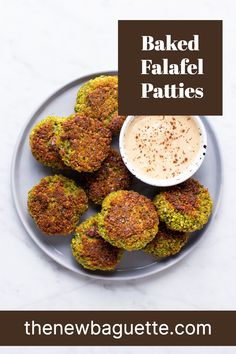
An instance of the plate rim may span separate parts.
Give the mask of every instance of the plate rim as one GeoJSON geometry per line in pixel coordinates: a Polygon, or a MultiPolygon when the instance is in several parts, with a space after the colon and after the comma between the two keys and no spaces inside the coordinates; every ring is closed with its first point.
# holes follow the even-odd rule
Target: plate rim
{"type": "MultiPolygon", "coordinates": [[[[39,249],[51,259],[61,266],[81,276],[96,280],[101,280],[115,282],[126,281],[147,278],[164,271],[181,261],[193,251],[199,244],[203,237],[199,237],[199,240],[193,244],[190,248],[183,253],[178,255],[178,257],[171,259],[173,260],[163,265],[161,269],[156,268],[152,265],[146,267],[152,268],[144,273],[123,276],[119,273],[112,277],[112,273],[108,274],[95,274],[85,271],[81,268],[75,269],[56,257],[48,248],[42,245],[34,233],[30,229],[26,221],[18,200],[15,181],[15,175],[17,158],[19,147],[25,132],[33,119],[39,115],[50,102],[64,92],[73,87],[81,82],[87,81],[94,77],[104,75],[117,75],[117,71],[115,70],[108,71],[96,72],[82,76],[64,85],[56,90],[43,101],[29,116],[23,125],[18,136],[14,147],[11,164],[10,173],[10,177],[11,193],[15,211],[21,223],[31,239],[39,248],[39,249]]],[[[200,117],[204,118],[205,122],[212,133],[213,139],[215,140],[218,151],[220,165],[219,163],[220,179],[220,184],[218,194],[218,200],[214,207],[214,210],[211,216],[211,218],[207,225],[207,229],[211,226],[219,210],[222,200],[222,195],[224,182],[223,161],[221,145],[218,138],[218,134],[209,122],[201,115],[200,117]]]]}

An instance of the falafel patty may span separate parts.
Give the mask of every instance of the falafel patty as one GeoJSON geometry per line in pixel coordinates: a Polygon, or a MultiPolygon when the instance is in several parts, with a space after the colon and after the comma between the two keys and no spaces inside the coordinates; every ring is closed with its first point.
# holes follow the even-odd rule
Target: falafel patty
{"type": "Polygon", "coordinates": [[[78,92],[76,100],[75,111],[79,113],[101,121],[105,126],[111,130],[113,134],[118,134],[124,121],[126,117],[118,115],[118,76],[100,76],[90,80],[81,87],[78,92]]]}
{"type": "Polygon", "coordinates": [[[165,222],[168,228],[173,230],[185,232],[192,232],[201,229],[207,222],[211,214],[213,203],[208,190],[195,179],[192,178],[176,186],[168,188],[156,196],[153,201],[157,209],[161,221],[165,222]]]}
{"type": "Polygon", "coordinates": [[[60,117],[52,116],[48,116],[37,124],[35,126],[32,130],[30,134],[29,140],[32,153],[36,160],[46,166],[59,169],[63,169],[68,168],[63,162],[61,158],[55,143],[55,133],[61,123],[65,119],[60,117]]]}
{"type": "Polygon", "coordinates": [[[112,192],[119,190],[125,190],[130,188],[132,181],[132,176],[124,164],[120,154],[112,148],[108,156],[103,162],[101,166],[95,173],[86,175],[85,180],[86,185],[88,193],[88,197],[96,204],[102,204],[103,199],[112,192]]]}
{"type": "Polygon", "coordinates": [[[186,243],[187,243],[188,239],[188,233],[181,232],[168,229],[165,224],[161,222],[159,225],[159,229],[157,234],[155,238],[148,244],[145,246],[144,251],[157,257],[168,257],[176,254],[179,253],[186,243]]]}
{"type": "Polygon", "coordinates": [[[72,180],[61,175],[56,175],[52,176],[48,176],[40,180],[40,182],[31,189],[28,194],[28,209],[30,214],[36,223],[40,230],[49,235],[59,234],[64,235],[70,234],[75,228],[80,216],[88,209],[88,200],[84,190],[80,187],[72,180]]]}
{"type": "Polygon", "coordinates": [[[103,238],[114,246],[128,250],[137,250],[142,248],[154,238],[157,233],[159,220],[154,204],[146,197],[136,192],[120,190],[109,194],[104,200],[102,204],[102,210],[98,217],[99,233],[103,238]]]}
{"type": "Polygon", "coordinates": [[[95,270],[110,271],[114,269],[119,261],[124,251],[111,245],[111,244],[107,242],[99,235],[98,230],[98,218],[95,214],[77,227],[75,232],[75,236],[72,240],[71,245],[72,249],[72,253],[78,263],[80,263],[83,267],[91,270],[95,270]]]}
{"type": "Polygon", "coordinates": [[[108,155],[110,150],[111,136],[110,130],[104,127],[104,125],[100,122],[91,118],[83,116],[76,115],[70,117],[63,122],[57,132],[57,137],[56,142],[61,158],[66,165],[79,172],[92,172],[98,170],[104,160],[108,155]]]}

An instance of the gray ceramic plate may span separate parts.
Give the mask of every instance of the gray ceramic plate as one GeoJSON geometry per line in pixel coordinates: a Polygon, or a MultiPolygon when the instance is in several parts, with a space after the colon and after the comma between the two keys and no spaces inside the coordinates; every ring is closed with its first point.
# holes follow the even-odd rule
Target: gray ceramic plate
{"type": "MultiPolygon", "coordinates": [[[[208,135],[208,148],[207,155],[200,169],[195,176],[198,179],[208,188],[214,201],[214,210],[210,221],[204,229],[192,235],[188,243],[181,253],[173,257],[162,260],[157,260],[141,251],[133,252],[126,252],[116,271],[110,273],[94,272],[90,272],[85,270],[76,263],[72,256],[70,246],[70,237],[57,236],[49,237],[44,236],[37,228],[27,211],[27,192],[43,177],[56,172],[39,164],[32,156],[29,147],[28,139],[30,130],[40,120],[49,115],[55,115],[66,116],[72,113],[78,88],[88,80],[102,74],[108,75],[117,74],[114,72],[107,72],[103,73],[98,73],[81,78],[70,83],[59,90],[46,100],[33,115],[29,120],[20,135],[15,150],[13,158],[11,175],[12,191],[16,209],[20,219],[29,235],[40,248],[50,257],[63,266],[73,271],[90,277],[117,280],[123,280],[141,278],[161,271],[169,267],[174,265],[192,251],[202,238],[207,236],[207,233],[215,217],[219,203],[222,186],[222,162],[218,144],[214,133],[208,121],[202,116],[208,135]]],[[[136,180],[132,188],[147,196],[154,197],[156,189],[136,180]]],[[[88,212],[83,216],[83,220],[97,211],[93,205],[90,205],[88,212]]],[[[118,146],[118,139],[113,145],[118,146]]]]}

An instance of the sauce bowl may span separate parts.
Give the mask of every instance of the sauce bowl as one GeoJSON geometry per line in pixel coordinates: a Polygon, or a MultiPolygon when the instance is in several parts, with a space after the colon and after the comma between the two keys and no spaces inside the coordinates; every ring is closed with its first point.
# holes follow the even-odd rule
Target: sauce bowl
{"type": "Polygon", "coordinates": [[[125,149],[125,138],[127,130],[130,124],[137,116],[127,116],[127,117],[122,127],[120,132],[119,143],[120,152],[124,163],[131,173],[137,178],[145,183],[153,186],[162,187],[167,187],[179,184],[185,181],[194,175],[201,165],[205,157],[207,148],[207,136],[205,127],[201,120],[200,116],[191,116],[195,123],[199,131],[200,142],[199,146],[199,150],[191,163],[183,172],[179,174],[174,177],[166,179],[159,179],[148,176],[143,173],[140,173],[131,162],[129,158],[125,149]]]}

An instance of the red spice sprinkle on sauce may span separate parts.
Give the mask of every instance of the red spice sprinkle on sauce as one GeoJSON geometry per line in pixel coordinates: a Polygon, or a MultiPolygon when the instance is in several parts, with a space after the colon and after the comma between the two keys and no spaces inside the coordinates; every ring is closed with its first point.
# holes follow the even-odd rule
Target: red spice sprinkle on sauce
{"type": "Polygon", "coordinates": [[[147,175],[152,178],[161,179],[167,179],[172,178],[180,174],[186,170],[194,159],[200,147],[200,136],[198,128],[194,120],[189,116],[136,116],[127,128],[124,140],[124,148],[127,156],[130,162],[139,174],[147,175]]]}

